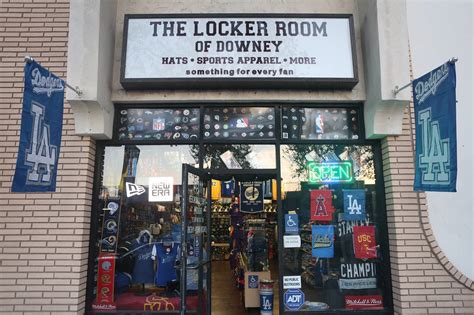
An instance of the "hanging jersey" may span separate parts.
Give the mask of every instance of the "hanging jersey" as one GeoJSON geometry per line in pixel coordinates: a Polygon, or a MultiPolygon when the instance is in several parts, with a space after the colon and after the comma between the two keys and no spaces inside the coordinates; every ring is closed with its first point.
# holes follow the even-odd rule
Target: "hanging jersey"
{"type": "Polygon", "coordinates": [[[147,243],[143,244],[134,239],[132,245],[133,249],[132,249],[135,260],[132,276],[133,283],[153,283],[154,275],[153,265],[152,252],[153,246],[147,243]]]}
{"type": "Polygon", "coordinates": [[[212,180],[211,195],[211,199],[214,200],[219,200],[221,197],[221,182],[218,180],[212,180]]]}
{"type": "Polygon", "coordinates": [[[234,181],[232,180],[228,181],[226,181],[222,183],[221,193],[222,197],[232,197],[234,194],[234,181]]]}
{"type": "Polygon", "coordinates": [[[170,247],[166,247],[161,244],[156,244],[154,250],[157,261],[157,269],[155,281],[155,285],[162,287],[166,286],[167,282],[177,279],[176,273],[176,269],[174,268],[177,255],[178,251],[178,245],[174,244],[174,245],[170,247]]]}

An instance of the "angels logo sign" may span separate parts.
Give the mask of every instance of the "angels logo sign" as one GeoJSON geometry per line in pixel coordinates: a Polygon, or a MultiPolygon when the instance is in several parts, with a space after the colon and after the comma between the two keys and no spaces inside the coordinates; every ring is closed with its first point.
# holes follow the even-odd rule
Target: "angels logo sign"
{"type": "Polygon", "coordinates": [[[329,190],[311,190],[310,194],[311,214],[311,220],[324,221],[332,221],[333,217],[333,213],[335,210],[332,204],[332,192],[329,190]]]}

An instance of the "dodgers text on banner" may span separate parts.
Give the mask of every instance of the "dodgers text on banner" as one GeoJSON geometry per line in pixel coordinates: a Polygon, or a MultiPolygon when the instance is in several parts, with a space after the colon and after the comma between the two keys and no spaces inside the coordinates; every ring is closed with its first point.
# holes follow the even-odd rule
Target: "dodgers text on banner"
{"type": "Polygon", "coordinates": [[[56,190],[56,178],[61,139],[65,82],[34,61],[25,64],[24,90],[20,140],[15,173],[12,185],[12,192],[50,192],[56,190]]]}
{"type": "Polygon", "coordinates": [[[413,94],[415,114],[416,136],[415,171],[414,190],[420,191],[456,192],[457,164],[456,133],[456,75],[454,62],[447,62],[434,70],[413,81],[413,94]]]}

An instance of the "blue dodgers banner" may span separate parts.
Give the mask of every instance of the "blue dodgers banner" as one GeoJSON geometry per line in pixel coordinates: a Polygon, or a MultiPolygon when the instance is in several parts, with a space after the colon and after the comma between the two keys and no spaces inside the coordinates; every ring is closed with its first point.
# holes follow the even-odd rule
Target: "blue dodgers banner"
{"type": "Polygon", "coordinates": [[[456,75],[454,62],[447,62],[436,69],[413,81],[413,94],[415,114],[416,136],[415,170],[414,191],[433,191],[456,192],[457,166],[456,133],[456,75]]]}
{"type": "Polygon", "coordinates": [[[365,191],[362,189],[358,190],[354,189],[355,190],[343,190],[344,210],[343,219],[347,221],[351,221],[364,220],[366,215],[365,202],[365,191]]]}
{"type": "Polygon", "coordinates": [[[25,74],[22,116],[20,139],[18,155],[15,173],[12,185],[12,192],[44,192],[56,190],[56,178],[61,139],[62,128],[64,93],[64,81],[57,77],[37,63],[33,61],[25,64],[25,74]]]}

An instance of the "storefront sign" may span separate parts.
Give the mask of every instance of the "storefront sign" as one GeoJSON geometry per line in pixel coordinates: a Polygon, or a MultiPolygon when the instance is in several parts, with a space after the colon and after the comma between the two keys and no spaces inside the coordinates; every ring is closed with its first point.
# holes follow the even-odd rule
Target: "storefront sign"
{"type": "Polygon", "coordinates": [[[285,214],[285,233],[288,234],[298,234],[299,232],[299,222],[298,215],[296,214],[285,214]]]}
{"type": "Polygon", "coordinates": [[[300,248],[301,246],[301,237],[298,235],[285,235],[283,236],[284,244],[284,248],[300,248]]]}
{"type": "Polygon", "coordinates": [[[414,190],[423,191],[433,191],[456,192],[457,167],[456,102],[456,75],[454,63],[448,62],[419,78],[413,81],[413,95],[415,114],[416,140],[415,171],[414,190]]]}
{"type": "Polygon", "coordinates": [[[242,182],[240,186],[240,211],[246,213],[255,213],[263,211],[263,203],[264,199],[263,190],[263,186],[262,182],[242,182]]]}
{"type": "Polygon", "coordinates": [[[301,289],[301,276],[284,276],[283,279],[283,288],[286,289],[301,289]]]}
{"type": "Polygon", "coordinates": [[[173,177],[150,177],[149,180],[148,198],[150,202],[167,201],[173,201],[173,177]]]}
{"type": "Polygon", "coordinates": [[[354,253],[356,258],[363,259],[377,258],[377,249],[375,235],[375,226],[355,226],[353,229],[353,235],[354,253]]]}
{"type": "Polygon", "coordinates": [[[63,113],[64,89],[64,81],[60,79],[36,62],[26,63],[24,70],[24,85],[23,104],[19,145],[16,167],[11,190],[15,192],[56,192],[56,178],[61,141],[63,113]]]}
{"type": "Polygon", "coordinates": [[[350,183],[354,181],[353,174],[352,163],[349,161],[345,161],[341,162],[325,162],[321,163],[313,162],[308,163],[308,181],[311,183],[350,183]]]}
{"type": "Polygon", "coordinates": [[[348,221],[363,220],[365,219],[366,210],[365,209],[365,191],[361,189],[362,190],[343,190],[344,208],[344,214],[343,218],[348,221]]]}
{"type": "Polygon", "coordinates": [[[284,302],[285,306],[288,310],[292,310],[294,311],[299,310],[304,303],[305,301],[305,296],[303,292],[299,289],[288,289],[284,294],[284,302]]]}
{"type": "Polygon", "coordinates": [[[125,20],[122,76],[121,81],[124,88],[183,88],[182,81],[193,82],[185,88],[208,87],[291,87],[304,88],[320,86],[331,87],[352,88],[357,82],[352,15],[310,15],[298,14],[272,15],[264,14],[217,15],[126,15],[125,20]]]}
{"type": "Polygon", "coordinates": [[[376,264],[372,262],[363,262],[361,263],[342,263],[340,266],[340,270],[339,289],[368,289],[377,287],[376,274],[376,264]]]}
{"type": "Polygon", "coordinates": [[[383,309],[383,300],[381,295],[358,295],[356,296],[352,295],[349,295],[345,296],[345,308],[350,309],[383,309]]]}
{"type": "Polygon", "coordinates": [[[310,190],[310,219],[313,221],[332,221],[335,210],[332,203],[332,194],[331,190],[323,189],[325,190],[310,190]]]}
{"type": "Polygon", "coordinates": [[[320,258],[330,258],[334,257],[334,226],[330,225],[312,225],[312,256],[320,258]]]}

